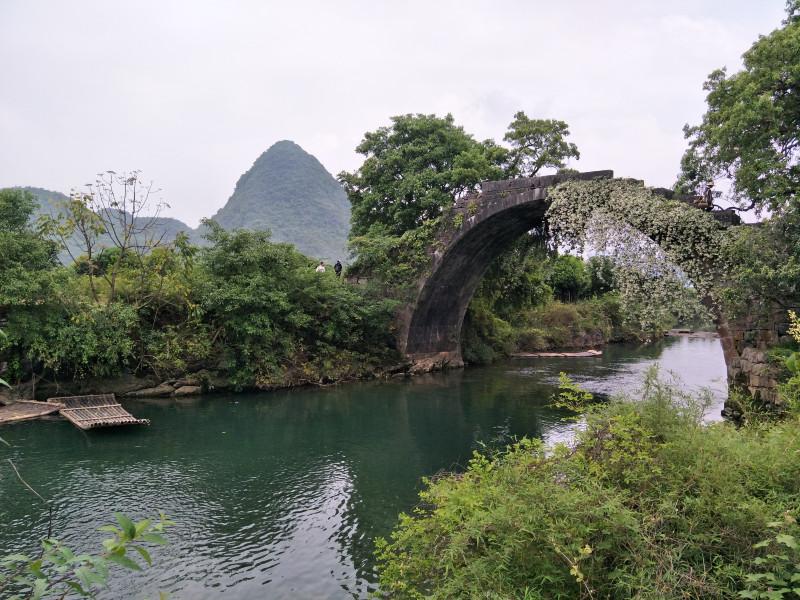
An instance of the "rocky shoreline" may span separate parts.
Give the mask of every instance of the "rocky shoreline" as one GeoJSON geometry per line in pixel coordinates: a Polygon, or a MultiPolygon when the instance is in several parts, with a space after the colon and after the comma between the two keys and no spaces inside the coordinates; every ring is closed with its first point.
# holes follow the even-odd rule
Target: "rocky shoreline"
{"type": "MultiPolygon", "coordinates": [[[[394,365],[366,370],[359,375],[342,379],[336,379],[324,377],[317,381],[295,378],[288,375],[284,381],[260,386],[237,386],[220,372],[204,369],[176,378],[162,379],[152,375],[139,376],[131,374],[125,374],[118,377],[61,382],[42,381],[21,383],[10,390],[0,390],[0,405],[9,404],[18,400],[43,400],[58,396],[114,393],[119,399],[164,398],[178,398],[225,392],[275,391],[300,387],[336,385],[349,382],[376,379],[404,378],[436,371],[467,366],[463,361],[437,355],[414,361],[404,361],[394,365]]],[[[602,353],[595,349],[610,342],[601,343],[593,336],[585,336],[588,343],[582,347],[569,345],[562,352],[548,351],[514,353],[508,358],[518,358],[526,356],[598,356],[602,353]]],[[[715,332],[696,331],[685,329],[672,329],[664,335],[697,338],[707,338],[718,337],[715,332]]]]}

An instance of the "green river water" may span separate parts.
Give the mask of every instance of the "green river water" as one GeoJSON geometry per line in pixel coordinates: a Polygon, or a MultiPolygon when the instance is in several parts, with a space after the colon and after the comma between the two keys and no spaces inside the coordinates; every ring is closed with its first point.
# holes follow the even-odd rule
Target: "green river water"
{"type": "MultiPolygon", "coordinates": [[[[134,415],[151,419],[149,427],[82,432],[64,421],[38,421],[3,427],[0,434],[12,447],[0,446],[0,458],[11,457],[30,484],[54,503],[54,535],[77,550],[98,549],[103,536],[96,527],[111,521],[113,510],[140,517],[163,511],[178,524],[169,531],[170,546],[154,551],[155,566],[140,574],[118,573],[104,598],[157,598],[159,589],[170,592],[174,598],[364,598],[374,589],[373,538],[389,533],[399,512],[413,507],[423,476],[461,468],[479,443],[527,434],[552,441],[568,438],[570,426],[565,414],[547,405],[562,369],[592,392],[635,391],[643,372],[652,362],[679,373],[688,387],[709,386],[720,402],[708,414],[717,419],[726,393],[724,361],[718,340],[673,338],[643,349],[612,345],[600,358],[518,359],[491,366],[409,379],[351,384],[328,388],[242,395],[217,395],[193,399],[124,402],[134,415]]],[[[8,465],[0,467],[0,553],[32,550],[47,531],[47,511],[15,478],[8,465]]]]}

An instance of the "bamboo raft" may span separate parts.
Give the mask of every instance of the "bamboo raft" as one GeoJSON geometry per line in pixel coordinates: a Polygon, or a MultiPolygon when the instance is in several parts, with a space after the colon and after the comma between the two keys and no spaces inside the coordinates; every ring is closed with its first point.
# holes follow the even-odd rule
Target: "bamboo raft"
{"type": "Polygon", "coordinates": [[[61,409],[60,405],[46,402],[30,401],[18,401],[12,404],[4,406],[0,405],[0,424],[24,421],[37,418],[57,412],[61,409]]]}
{"type": "Polygon", "coordinates": [[[77,427],[83,430],[87,430],[95,428],[128,425],[149,425],[150,420],[136,418],[125,410],[117,401],[114,394],[103,394],[101,395],[90,395],[52,398],[48,399],[48,403],[60,405],[60,412],[63,416],[77,427]]]}

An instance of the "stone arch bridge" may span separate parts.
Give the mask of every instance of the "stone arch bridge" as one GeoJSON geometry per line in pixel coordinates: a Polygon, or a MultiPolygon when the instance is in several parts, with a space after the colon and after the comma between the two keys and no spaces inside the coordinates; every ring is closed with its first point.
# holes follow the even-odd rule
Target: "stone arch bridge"
{"type": "MultiPolygon", "coordinates": [[[[588,180],[614,177],[612,170],[557,175],[484,182],[479,193],[457,200],[452,217],[460,222],[460,227],[450,228],[439,236],[432,254],[432,264],[417,284],[415,299],[401,311],[398,321],[398,348],[415,364],[414,369],[420,371],[463,365],[461,354],[461,330],[467,308],[485,272],[493,260],[508,250],[516,239],[542,224],[548,207],[547,189],[567,180],[588,180]]],[[[722,315],[717,315],[717,328],[721,338],[730,381],[741,383],[753,393],[774,398],[774,381],[766,377],[754,354],[775,342],[783,334],[781,320],[775,314],[766,322],[728,323],[722,315]],[[753,344],[753,330],[758,340],[753,344]]],[[[726,224],[738,224],[738,216],[731,211],[714,212],[718,220],[726,224]]],[[[672,191],[658,188],[657,193],[672,198],[672,191]]]]}

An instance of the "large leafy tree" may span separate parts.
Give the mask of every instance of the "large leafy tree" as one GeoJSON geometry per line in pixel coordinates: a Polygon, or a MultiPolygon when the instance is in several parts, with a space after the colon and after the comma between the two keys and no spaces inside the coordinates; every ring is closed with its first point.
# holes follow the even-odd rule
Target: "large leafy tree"
{"type": "Polygon", "coordinates": [[[35,207],[35,200],[31,193],[25,190],[14,188],[0,190],[0,315],[14,305],[40,305],[43,297],[49,289],[50,279],[49,272],[56,264],[56,245],[45,239],[30,227],[30,219],[35,207]]]}
{"type": "Polygon", "coordinates": [[[361,236],[370,232],[382,234],[399,235],[439,216],[444,209],[453,203],[454,198],[472,189],[481,181],[503,177],[501,165],[506,161],[507,151],[490,140],[479,142],[457,125],[450,113],[444,117],[421,114],[392,116],[391,125],[366,133],[356,150],[366,157],[360,168],[353,172],[341,172],[339,178],[346,190],[352,206],[352,236],[361,236]]]}
{"type": "Polygon", "coordinates": [[[713,71],[706,82],[708,109],[700,125],[685,128],[685,134],[689,141],[689,147],[683,158],[679,186],[685,191],[691,191],[717,179],[727,179],[731,181],[732,199],[743,205],[780,211],[795,202],[800,181],[800,2],[792,0],[788,3],[787,17],[782,27],[758,39],[743,56],[744,69],[729,76],[725,69],[713,71]]]}
{"type": "Polygon", "coordinates": [[[550,119],[531,119],[522,111],[515,114],[504,139],[511,147],[505,173],[509,177],[533,177],[543,168],[564,168],[570,158],[581,158],[577,146],[565,139],[570,134],[567,122],[550,119]]]}

